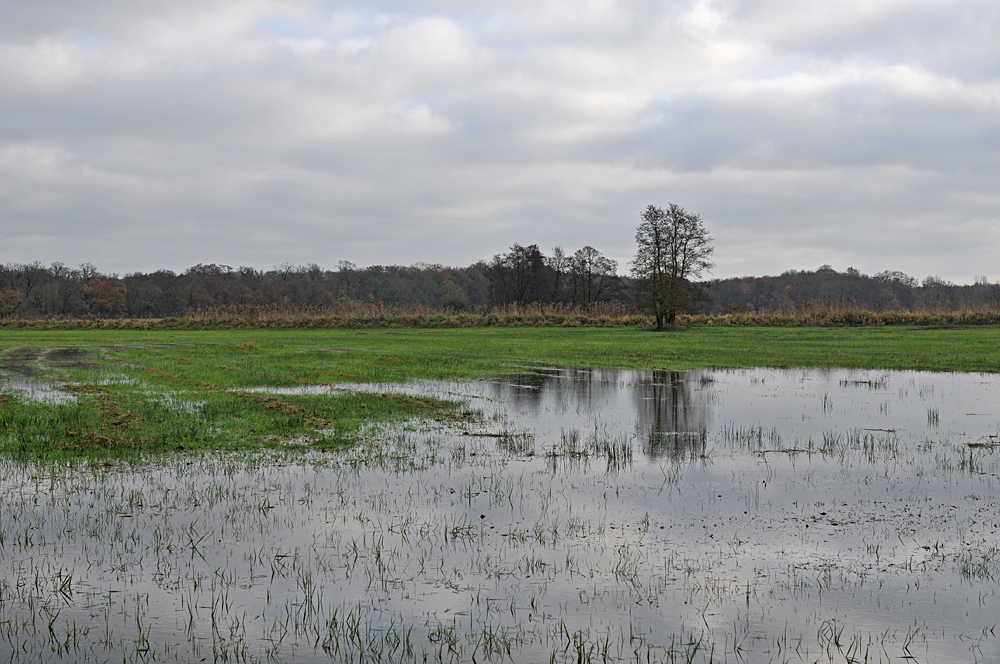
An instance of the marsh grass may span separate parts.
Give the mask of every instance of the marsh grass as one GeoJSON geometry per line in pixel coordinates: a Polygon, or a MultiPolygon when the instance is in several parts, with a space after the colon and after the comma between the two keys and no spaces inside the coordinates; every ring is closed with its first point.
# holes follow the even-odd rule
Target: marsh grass
{"type": "Polygon", "coordinates": [[[252,359],[262,348],[251,341],[217,347],[61,349],[15,349],[4,354],[14,358],[5,367],[64,397],[56,403],[37,399],[33,392],[7,387],[0,413],[0,452],[20,459],[82,456],[133,459],[169,452],[199,450],[247,450],[265,447],[340,449],[354,444],[363,426],[412,418],[446,418],[454,422],[475,420],[475,413],[456,410],[455,404],[440,400],[394,394],[353,393],[345,390],[314,394],[276,396],[248,391],[248,387],[302,385],[338,377],[341,372],[297,371],[297,367],[277,367],[252,359]],[[70,351],[77,360],[74,364],[51,360],[70,351]]]}
{"type": "Polygon", "coordinates": [[[571,469],[581,467],[588,468],[592,459],[602,460],[607,473],[616,473],[632,466],[635,454],[635,436],[628,435],[623,432],[614,432],[595,424],[594,428],[585,438],[578,429],[565,430],[561,432],[558,444],[549,447],[545,454],[553,471],[560,469],[571,469]]]}

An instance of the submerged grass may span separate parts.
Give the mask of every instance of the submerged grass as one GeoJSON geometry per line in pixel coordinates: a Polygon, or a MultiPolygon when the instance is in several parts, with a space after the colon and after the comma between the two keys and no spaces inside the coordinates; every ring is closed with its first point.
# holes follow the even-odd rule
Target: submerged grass
{"type": "MultiPolygon", "coordinates": [[[[857,372],[719,371],[684,374],[562,371],[470,385],[436,384],[432,399],[387,392],[377,384],[369,394],[312,389],[345,364],[306,361],[352,354],[342,343],[321,353],[260,338],[220,340],[196,346],[101,344],[70,353],[24,344],[18,362],[71,397],[67,402],[13,388],[6,406],[50,411],[86,404],[76,425],[124,447],[166,424],[164,411],[194,415],[199,430],[238,450],[248,428],[285,420],[288,429],[260,437],[255,452],[169,455],[153,464],[24,463],[0,457],[0,661],[425,662],[886,662],[995,661],[998,569],[996,480],[1000,473],[992,418],[967,414],[966,403],[996,403],[997,381],[979,376],[928,377],[857,372]],[[441,399],[463,390],[470,403],[483,404],[482,426],[463,432],[406,422],[378,429],[378,436],[339,455],[266,449],[323,433],[322,426],[360,432],[386,417],[474,418],[441,399]],[[929,404],[940,410],[939,427],[922,429],[929,404]],[[771,410],[777,393],[798,402],[771,410]],[[890,402],[896,421],[870,400],[890,402]]],[[[389,344],[368,351],[388,364],[389,344]]]]}

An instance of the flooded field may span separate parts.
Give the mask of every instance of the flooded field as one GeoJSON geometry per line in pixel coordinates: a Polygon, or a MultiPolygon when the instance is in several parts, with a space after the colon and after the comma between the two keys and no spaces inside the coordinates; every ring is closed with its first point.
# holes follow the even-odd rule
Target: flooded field
{"type": "MultiPolygon", "coordinates": [[[[421,382],[363,387],[465,401],[484,416],[473,425],[431,421],[372,431],[371,442],[342,453],[178,456],[159,464],[56,469],[3,461],[0,484],[0,660],[18,661],[806,662],[991,662],[1000,660],[996,629],[1000,608],[1000,451],[1000,375],[756,369],[674,372],[553,370],[497,382],[421,382]]],[[[260,388],[263,392],[320,395],[362,386],[260,388]]]]}

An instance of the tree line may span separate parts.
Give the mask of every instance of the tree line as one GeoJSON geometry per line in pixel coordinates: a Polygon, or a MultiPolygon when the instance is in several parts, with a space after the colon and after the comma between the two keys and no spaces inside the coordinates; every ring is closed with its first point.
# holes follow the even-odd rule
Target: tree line
{"type": "MultiPolygon", "coordinates": [[[[585,310],[599,304],[610,304],[626,312],[641,310],[632,278],[615,274],[614,262],[589,247],[579,257],[556,250],[545,256],[536,245],[517,245],[487,261],[463,267],[431,265],[359,267],[343,262],[334,269],[285,265],[269,270],[200,263],[180,273],[165,270],[121,276],[102,273],[89,263],[73,269],[58,263],[47,266],[37,263],[0,265],[0,318],[64,317],[69,318],[147,318],[179,317],[196,311],[229,310],[237,313],[265,307],[328,310],[350,304],[376,303],[396,307],[435,310],[476,311],[503,305],[556,304],[585,310]]],[[[852,308],[873,311],[949,311],[1000,308],[1000,286],[981,277],[972,285],[956,285],[932,276],[921,281],[897,271],[868,276],[850,268],[842,273],[824,265],[813,271],[789,270],[778,276],[744,277],[690,283],[677,310],[683,313],[797,313],[820,307],[852,308]]]]}
{"type": "Polygon", "coordinates": [[[359,267],[343,260],[332,270],[314,264],[295,266],[287,263],[269,270],[200,263],[178,274],[168,270],[120,275],[102,273],[89,262],[75,268],[57,262],[47,266],[39,262],[0,265],[0,318],[169,318],[211,311],[238,316],[261,310],[329,312],[372,305],[435,311],[478,312],[497,307],[555,305],[585,311],[608,305],[625,314],[650,313],[659,329],[673,325],[677,314],[802,313],[825,308],[907,312],[1000,309],[1000,286],[980,276],[973,285],[957,285],[932,276],[921,280],[894,270],[867,276],[852,268],[840,273],[827,264],[813,271],[789,270],[777,276],[698,280],[711,267],[712,241],[701,218],[672,203],[665,208],[650,205],[642,212],[636,234],[637,250],[629,275],[619,275],[617,263],[590,245],[569,253],[556,246],[548,256],[535,244],[517,244],[487,260],[463,268],[428,264],[359,267]]]}
{"type": "Polygon", "coordinates": [[[870,276],[850,267],[840,273],[829,265],[824,265],[813,271],[789,270],[778,276],[748,277],[712,280],[704,285],[708,299],[703,305],[703,313],[717,315],[731,313],[769,313],[796,314],[819,309],[864,310],[878,313],[895,311],[914,312],[937,312],[1000,309],[1000,284],[990,283],[986,277],[977,277],[972,285],[957,285],[932,275],[920,280],[899,271],[884,271],[870,276]]]}
{"type": "Polygon", "coordinates": [[[90,263],[73,268],[57,262],[47,266],[39,262],[0,265],[0,318],[154,318],[177,317],[205,311],[224,311],[237,316],[264,309],[328,311],[371,304],[401,308],[420,308],[430,310],[477,311],[504,305],[556,304],[588,309],[599,303],[631,304],[629,279],[616,275],[617,264],[590,246],[569,254],[557,248],[548,257],[535,245],[514,245],[506,252],[463,268],[424,264],[359,267],[343,260],[332,270],[313,264],[295,266],[287,263],[269,270],[213,264],[197,264],[180,273],[167,270],[120,275],[103,273],[90,263]]]}

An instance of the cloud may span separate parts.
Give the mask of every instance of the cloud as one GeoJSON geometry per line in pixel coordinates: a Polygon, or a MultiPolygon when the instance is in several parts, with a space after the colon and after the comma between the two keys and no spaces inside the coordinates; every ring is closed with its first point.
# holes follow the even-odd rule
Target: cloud
{"type": "Polygon", "coordinates": [[[0,2],[0,229],[0,261],[90,261],[107,270],[181,269],[202,261],[266,267],[280,263],[470,263],[519,242],[573,248],[590,243],[625,264],[631,256],[637,215],[646,204],[673,201],[702,214],[717,239],[717,277],[845,263],[864,270],[901,269],[963,281],[993,269],[983,238],[995,239],[1000,138],[1000,8],[989,2],[860,2],[800,3],[782,0],[522,2],[327,2],[315,0],[66,3],[41,0],[31,3],[0,2]]]}

